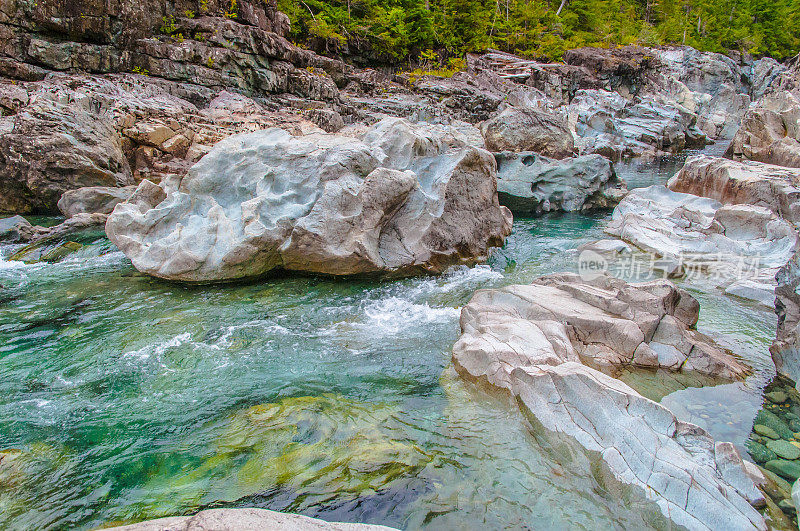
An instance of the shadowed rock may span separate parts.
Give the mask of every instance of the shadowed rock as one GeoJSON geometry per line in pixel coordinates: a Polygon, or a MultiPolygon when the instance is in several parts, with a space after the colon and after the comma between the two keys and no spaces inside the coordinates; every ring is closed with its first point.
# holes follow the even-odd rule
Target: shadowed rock
{"type": "Polygon", "coordinates": [[[545,156],[560,159],[571,156],[574,151],[574,142],[573,137],[565,121],[557,116],[540,110],[529,108],[516,108],[510,107],[502,113],[484,123],[482,129],[486,142],[487,149],[494,152],[509,151],[513,152],[530,151],[539,153],[545,156]]]}
{"type": "Polygon", "coordinates": [[[599,155],[587,155],[557,161],[540,156],[534,153],[516,153],[505,152],[495,155],[498,165],[498,193],[501,204],[505,205],[516,215],[540,215],[546,212],[558,211],[569,212],[613,208],[627,192],[626,184],[618,178],[610,161],[599,155]]]}

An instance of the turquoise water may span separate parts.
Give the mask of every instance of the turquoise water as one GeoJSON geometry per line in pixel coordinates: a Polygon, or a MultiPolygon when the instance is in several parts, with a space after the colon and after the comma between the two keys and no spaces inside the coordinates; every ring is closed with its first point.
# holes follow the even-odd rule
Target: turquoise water
{"type": "MultiPolygon", "coordinates": [[[[602,237],[607,215],[572,215],[515,220],[513,234],[487,265],[455,269],[440,278],[420,278],[391,282],[337,281],[313,277],[273,279],[245,286],[189,287],[153,280],[136,272],[125,257],[102,240],[60,263],[27,265],[0,260],[0,452],[0,529],[94,528],[105,524],[189,513],[205,507],[247,505],[296,512],[332,520],[378,523],[405,528],[642,528],[642,503],[624,502],[599,488],[589,472],[556,461],[528,435],[512,405],[503,396],[490,396],[451,376],[450,350],[459,333],[458,312],[476,289],[526,282],[543,273],[575,269],[576,246],[602,237]]],[[[622,376],[639,390],[669,405],[680,416],[706,426],[715,436],[743,444],[762,401],[761,391],[773,374],[767,350],[775,331],[772,312],[690,286],[702,303],[701,328],[753,364],[756,372],[744,383],[698,388],[651,373],[622,376]]],[[[672,158],[655,166],[620,165],[619,174],[645,183],[664,181],[681,161],[672,158]]]]}

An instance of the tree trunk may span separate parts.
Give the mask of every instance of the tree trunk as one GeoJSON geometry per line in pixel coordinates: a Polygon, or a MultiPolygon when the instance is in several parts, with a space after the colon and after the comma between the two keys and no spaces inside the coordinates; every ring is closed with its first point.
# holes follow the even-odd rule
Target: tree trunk
{"type": "Polygon", "coordinates": [[[560,5],[556,13],[556,16],[559,16],[563,9],[566,5],[568,1],[569,0],[562,0],[560,5]]]}

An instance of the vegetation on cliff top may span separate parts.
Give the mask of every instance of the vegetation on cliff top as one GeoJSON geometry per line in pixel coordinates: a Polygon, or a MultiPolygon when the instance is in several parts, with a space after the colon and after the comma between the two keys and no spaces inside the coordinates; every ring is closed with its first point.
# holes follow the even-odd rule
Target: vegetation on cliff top
{"type": "Polygon", "coordinates": [[[558,60],[566,49],[584,46],[686,44],[705,51],[739,50],[753,54],[784,58],[797,54],[800,48],[800,1],[793,0],[279,0],[278,5],[292,19],[292,37],[298,42],[306,43],[316,50],[332,54],[346,54],[372,61],[400,62],[414,60],[427,51],[441,52],[443,57],[450,57],[491,47],[524,55],[558,60]]]}

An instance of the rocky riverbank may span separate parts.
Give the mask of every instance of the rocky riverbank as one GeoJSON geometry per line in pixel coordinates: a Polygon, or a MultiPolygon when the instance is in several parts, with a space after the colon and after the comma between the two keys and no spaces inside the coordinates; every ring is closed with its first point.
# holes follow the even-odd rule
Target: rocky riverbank
{"type": "MultiPolygon", "coordinates": [[[[482,264],[512,233],[512,217],[615,209],[605,232],[622,241],[603,240],[583,248],[605,257],[644,251],[658,259],[666,277],[688,277],[691,265],[721,293],[777,309],[779,330],[771,354],[778,372],[795,380],[800,376],[798,268],[800,208],[800,76],[798,58],[784,65],[771,59],[698,52],[691,48],[582,48],[566,52],[563,63],[537,62],[494,51],[467,56],[466,70],[447,78],[363,69],[299,48],[288,41],[288,19],[271,3],[202,1],[120,3],[98,7],[48,0],[34,4],[14,0],[0,7],[0,213],[0,241],[11,246],[10,262],[58,263],[108,235],[107,251],[121,250],[138,271],[152,277],[193,284],[241,281],[292,274],[369,278],[443,274],[449,267],[482,264]],[[614,165],[632,157],[649,158],[730,140],[727,157],[692,156],[668,184],[629,191],[614,165]],[[31,225],[21,214],[61,214],[66,219],[51,227],[31,225]],[[83,6],[101,13],[84,17],[83,6]]],[[[699,303],[689,292],[664,279],[636,285],[602,275],[589,278],[562,273],[538,277],[528,284],[478,291],[461,311],[461,335],[452,350],[452,366],[464,380],[511,397],[527,433],[558,462],[568,458],[580,475],[591,475],[602,490],[642,506],[630,522],[652,527],[781,529],[797,516],[791,491],[800,492],[800,420],[795,390],[772,389],[745,446],[754,462],[622,381],[621,372],[636,369],[740,384],[754,368],[698,329],[699,303]]],[[[342,529],[361,528],[254,510],[224,511],[134,525],[131,529],[272,526],[342,529]]],[[[427,468],[434,456],[410,447],[403,466],[427,468]]],[[[236,451],[223,448],[199,470],[235,461],[236,451]]],[[[257,482],[242,482],[234,499],[254,495],[257,482]]],[[[255,405],[245,416],[263,431],[261,409],[255,405]]],[[[413,491],[387,473],[398,492],[413,491]]],[[[396,452],[381,433],[375,444],[396,452]]]]}

